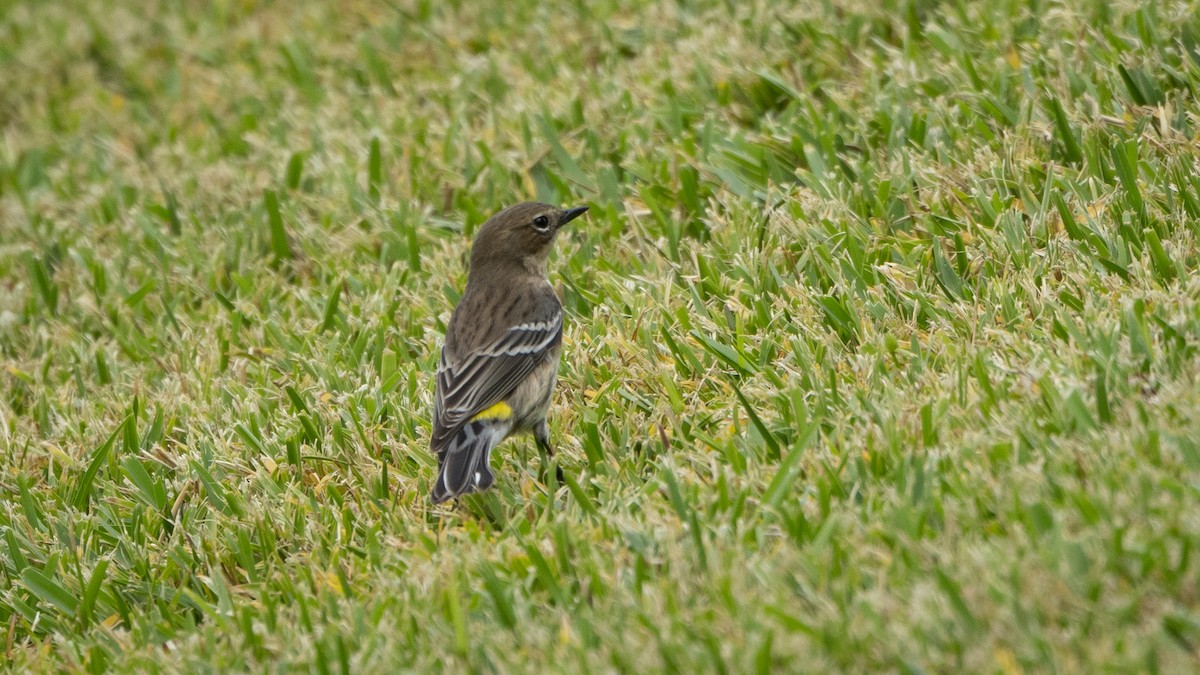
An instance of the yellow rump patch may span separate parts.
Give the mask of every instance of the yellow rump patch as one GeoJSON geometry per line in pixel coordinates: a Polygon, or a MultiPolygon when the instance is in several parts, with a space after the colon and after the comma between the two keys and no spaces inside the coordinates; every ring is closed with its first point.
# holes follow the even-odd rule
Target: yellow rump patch
{"type": "Polygon", "coordinates": [[[512,409],[506,402],[501,401],[482,411],[470,418],[470,421],[476,421],[492,419],[505,420],[509,419],[512,415],[512,409]]]}

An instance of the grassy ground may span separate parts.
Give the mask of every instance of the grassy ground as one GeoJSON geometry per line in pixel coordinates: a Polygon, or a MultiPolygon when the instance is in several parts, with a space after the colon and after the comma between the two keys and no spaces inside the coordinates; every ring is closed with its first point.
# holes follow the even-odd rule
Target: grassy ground
{"type": "Polygon", "coordinates": [[[1083,2],[572,2],[319,2],[110,2],[0,2],[0,649],[14,669],[478,670],[1076,672],[1195,669],[1200,652],[1200,175],[1200,10],[1195,3],[1083,2]],[[427,451],[434,361],[447,318],[464,282],[468,237],[493,210],[529,198],[593,209],[562,238],[551,268],[569,315],[552,429],[568,479],[563,487],[541,485],[532,441],[509,441],[497,455],[497,489],[444,510],[426,500],[436,463],[427,451]]]}

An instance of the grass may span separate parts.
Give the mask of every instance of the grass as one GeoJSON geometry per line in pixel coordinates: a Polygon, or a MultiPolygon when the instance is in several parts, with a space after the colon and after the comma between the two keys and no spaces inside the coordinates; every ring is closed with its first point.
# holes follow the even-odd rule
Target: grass
{"type": "Polygon", "coordinates": [[[126,2],[0,2],[0,645],[12,670],[621,671],[1187,672],[1200,660],[1200,286],[1196,273],[1200,227],[1200,10],[1195,3],[1077,2],[626,2],[394,3],[126,2]],[[427,502],[436,462],[427,452],[434,362],[449,313],[463,288],[468,237],[500,206],[531,198],[593,208],[561,241],[551,267],[569,315],[552,425],[567,484],[542,485],[532,441],[509,441],[497,455],[497,488],[449,510],[427,502]]]}

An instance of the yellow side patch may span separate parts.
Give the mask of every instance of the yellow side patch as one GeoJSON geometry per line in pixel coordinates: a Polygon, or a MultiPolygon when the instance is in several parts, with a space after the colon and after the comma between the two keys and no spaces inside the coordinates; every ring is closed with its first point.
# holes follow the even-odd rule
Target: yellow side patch
{"type": "Polygon", "coordinates": [[[491,419],[506,420],[512,416],[512,408],[505,402],[501,401],[484,410],[472,417],[469,421],[475,421],[491,419]]]}

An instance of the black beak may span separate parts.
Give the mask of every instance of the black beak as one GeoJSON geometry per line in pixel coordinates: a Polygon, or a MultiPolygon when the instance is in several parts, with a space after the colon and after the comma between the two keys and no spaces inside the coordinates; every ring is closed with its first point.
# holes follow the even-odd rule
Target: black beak
{"type": "Polygon", "coordinates": [[[563,212],[559,222],[560,227],[582,215],[589,209],[586,205],[579,207],[568,209],[563,212]]]}

